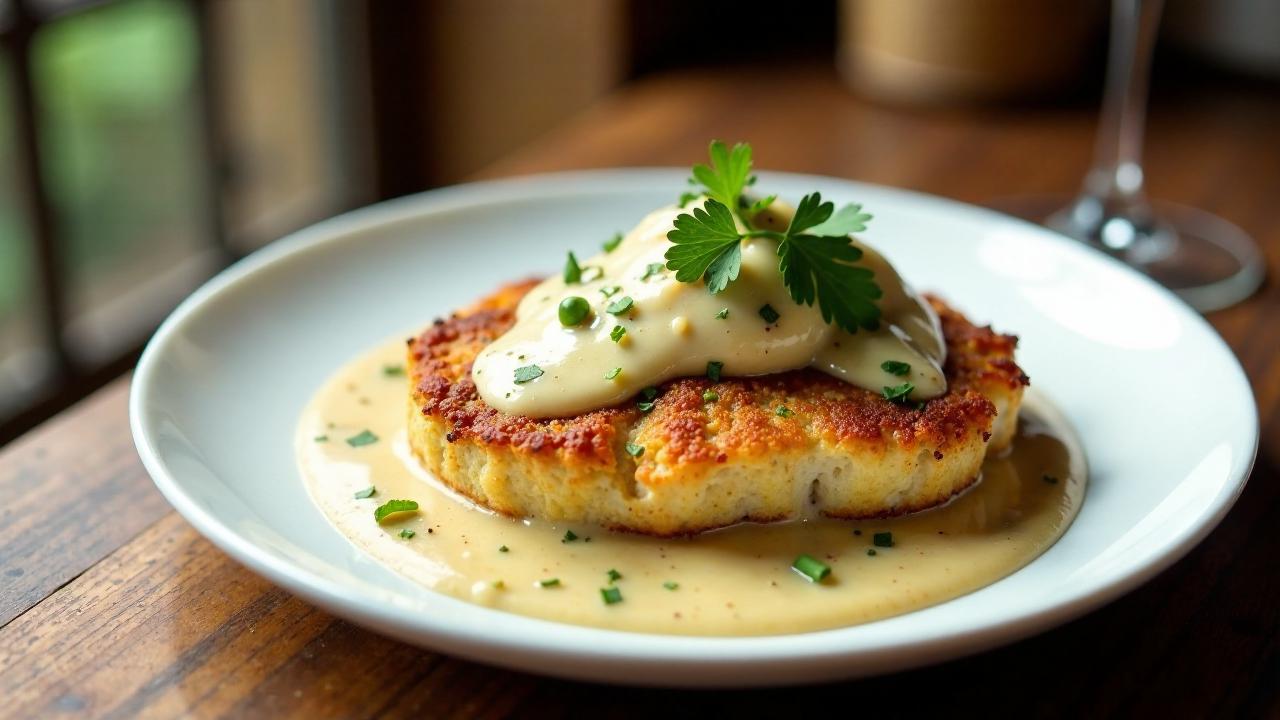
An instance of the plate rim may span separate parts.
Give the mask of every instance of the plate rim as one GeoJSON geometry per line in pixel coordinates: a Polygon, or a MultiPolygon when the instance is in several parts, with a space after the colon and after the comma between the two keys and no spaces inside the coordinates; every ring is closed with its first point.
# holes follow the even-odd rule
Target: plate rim
{"type": "MultiPolygon", "coordinates": [[[[1240,472],[1187,529],[1152,556],[1111,580],[1084,587],[1075,595],[1032,611],[969,625],[955,631],[869,645],[824,646],[815,640],[843,632],[851,628],[768,636],[724,637],[646,634],[584,627],[519,616],[521,620],[556,632],[496,639],[367,594],[365,588],[333,580],[264,550],[191,499],[156,448],[145,421],[151,383],[167,347],[183,325],[216,298],[241,282],[303,253],[317,251],[356,232],[446,211],[522,198],[579,195],[585,183],[648,186],[687,175],[685,168],[601,168],[526,175],[455,185],[396,198],[346,212],[293,232],[237,261],[201,285],[166,317],[143,351],[129,385],[129,423],[142,464],[166,500],[206,539],[259,576],[344,618],[402,640],[476,661],[566,677],[647,684],[647,678],[630,678],[622,665],[666,672],[668,685],[727,686],[761,683],[760,675],[743,672],[765,664],[791,663],[770,685],[888,672],[959,657],[1017,640],[1074,619],[1135,589],[1183,557],[1215,529],[1245,489],[1259,448],[1259,418],[1253,390],[1236,354],[1205,319],[1156,282],[1106,255],[1095,255],[1154,290],[1185,319],[1200,326],[1232,362],[1235,378],[1252,412],[1246,413],[1250,446],[1240,472]],[[682,675],[691,665],[714,664],[719,672],[682,675]],[[550,657],[572,661],[561,665],[534,663],[550,657]],[[395,628],[411,627],[416,637],[396,636],[395,628]],[[602,641],[584,644],[578,636],[586,634],[602,641]]],[[[987,208],[921,192],[835,177],[799,173],[761,172],[761,177],[791,181],[812,180],[820,187],[868,188],[950,212],[961,212],[993,222],[1016,223],[1046,239],[1092,255],[1088,249],[1052,231],[987,208]]]]}

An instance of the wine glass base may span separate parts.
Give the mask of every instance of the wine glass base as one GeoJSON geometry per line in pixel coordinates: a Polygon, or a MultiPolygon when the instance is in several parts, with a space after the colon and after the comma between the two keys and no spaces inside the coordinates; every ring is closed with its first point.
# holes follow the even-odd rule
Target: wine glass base
{"type": "Polygon", "coordinates": [[[1072,206],[1076,198],[1064,195],[1037,195],[1004,198],[988,203],[988,207],[1040,224],[1046,224],[1126,263],[1170,289],[1198,311],[1207,312],[1229,307],[1252,295],[1264,280],[1265,267],[1262,256],[1253,240],[1235,225],[1214,215],[1191,207],[1160,201],[1151,202],[1157,229],[1143,235],[1139,240],[1110,247],[1093,233],[1073,230],[1072,222],[1062,214],[1064,209],[1072,206]]]}

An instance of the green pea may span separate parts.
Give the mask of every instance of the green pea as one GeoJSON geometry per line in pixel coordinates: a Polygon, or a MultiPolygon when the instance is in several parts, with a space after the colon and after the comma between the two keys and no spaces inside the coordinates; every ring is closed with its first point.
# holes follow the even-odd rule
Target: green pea
{"type": "Polygon", "coordinates": [[[568,327],[579,325],[586,318],[590,311],[590,307],[588,302],[585,298],[578,296],[570,296],[561,301],[558,310],[559,319],[562,325],[568,327]]]}

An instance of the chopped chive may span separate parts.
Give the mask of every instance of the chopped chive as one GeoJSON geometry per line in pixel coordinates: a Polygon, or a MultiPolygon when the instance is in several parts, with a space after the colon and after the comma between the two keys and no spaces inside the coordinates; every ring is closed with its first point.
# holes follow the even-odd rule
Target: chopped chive
{"type": "Polygon", "coordinates": [[[346,439],[346,443],[353,448],[368,445],[377,442],[379,437],[366,428],[358,434],[346,439]]]}
{"type": "Polygon", "coordinates": [[[610,587],[606,588],[601,588],[600,590],[603,602],[607,605],[610,605],[622,602],[623,598],[620,590],[616,587],[610,587]]]}
{"type": "Polygon", "coordinates": [[[619,580],[623,578],[623,575],[615,569],[611,569],[607,571],[607,576],[610,584],[612,584],[619,580]]]}
{"type": "Polygon", "coordinates": [[[365,499],[373,496],[376,492],[376,486],[370,486],[354,493],[354,497],[357,499],[365,499]]]}
{"type": "Polygon", "coordinates": [[[562,539],[562,543],[566,543],[573,542],[579,539],[579,536],[570,529],[565,531],[565,533],[562,539]]]}
{"type": "Polygon", "coordinates": [[[607,380],[612,380],[618,377],[622,370],[622,367],[615,367],[608,371],[603,377],[607,380]]]}
{"type": "Polygon", "coordinates": [[[625,444],[625,451],[630,455],[637,458],[641,457],[644,453],[645,449],[644,446],[629,442],[625,444]]]}
{"type": "Polygon", "coordinates": [[[815,583],[820,582],[830,575],[831,570],[829,566],[807,554],[800,554],[793,563],[792,569],[810,581],[815,583]]]}
{"type": "Polygon", "coordinates": [[[909,394],[915,389],[913,384],[908,382],[897,386],[891,387],[887,386],[883,387],[883,397],[892,402],[905,403],[909,394]]]}
{"type": "Polygon", "coordinates": [[[405,368],[401,365],[383,365],[382,372],[384,376],[392,377],[403,376],[405,375],[405,368]]]}
{"type": "Polygon", "coordinates": [[[571,327],[579,325],[586,319],[590,312],[590,305],[585,298],[578,296],[570,296],[563,299],[558,306],[558,318],[562,326],[571,327]]]}
{"type": "Polygon", "coordinates": [[[328,435],[318,435],[313,438],[313,441],[317,443],[324,443],[329,441],[328,435]]]}
{"type": "Polygon", "coordinates": [[[606,298],[610,297],[615,294],[621,290],[620,286],[614,285],[601,287],[599,290],[606,298]]]}
{"type": "Polygon", "coordinates": [[[773,324],[780,318],[780,314],[769,304],[765,304],[758,311],[759,315],[769,324],[773,324]]]}
{"type": "Polygon", "coordinates": [[[634,303],[633,299],[629,296],[624,296],[607,306],[606,310],[609,314],[616,315],[620,315],[626,312],[632,308],[634,303]]]}
{"type": "Polygon", "coordinates": [[[399,531],[399,537],[403,539],[410,539],[414,537],[417,532],[412,529],[406,528],[399,531]]]}
{"type": "Polygon", "coordinates": [[[535,364],[522,366],[515,369],[514,374],[514,380],[515,384],[523,384],[536,379],[542,376],[544,372],[540,367],[535,364]]]}
{"type": "Polygon", "coordinates": [[[703,392],[702,397],[705,402],[714,402],[718,401],[720,396],[715,390],[708,389],[703,392]]]}
{"type": "Polygon", "coordinates": [[[775,409],[775,415],[784,418],[789,418],[793,416],[794,412],[785,406],[779,404],[775,409]]]}
{"type": "Polygon", "coordinates": [[[887,548],[895,546],[891,532],[885,531],[887,532],[878,532],[873,534],[873,544],[877,547],[887,548]]]}
{"type": "Polygon", "coordinates": [[[641,389],[641,395],[647,400],[652,400],[656,398],[659,393],[658,389],[655,387],[649,386],[641,389]]]}
{"type": "Polygon", "coordinates": [[[603,243],[602,246],[606,253],[612,253],[621,243],[624,237],[621,232],[617,232],[608,240],[603,243]]]}
{"type": "Polygon", "coordinates": [[[610,337],[613,342],[617,343],[625,336],[627,332],[626,328],[620,325],[615,325],[610,332],[610,337]]]}
{"type": "Polygon", "coordinates": [[[417,502],[412,500],[402,500],[392,499],[377,508],[374,512],[375,521],[379,523],[390,515],[406,512],[412,512],[418,510],[419,506],[417,502]]]}
{"type": "Polygon", "coordinates": [[[877,555],[877,551],[873,548],[868,548],[866,552],[867,556],[875,556],[877,555]]]}
{"type": "Polygon", "coordinates": [[[539,580],[538,583],[542,588],[558,587],[560,584],[560,580],[557,578],[549,578],[547,579],[539,580]]]}
{"type": "Polygon", "coordinates": [[[1042,481],[1048,484],[1057,484],[1059,480],[1057,477],[1050,475],[1046,474],[1042,476],[1042,481]]]}
{"type": "Polygon", "coordinates": [[[723,368],[723,362],[717,361],[709,361],[706,366],[706,376],[713,382],[720,382],[723,368]]]}
{"type": "Polygon", "coordinates": [[[880,367],[883,371],[896,376],[906,376],[910,371],[911,366],[907,363],[891,360],[889,360],[882,363],[880,367]]]}
{"type": "Polygon", "coordinates": [[[566,262],[563,273],[563,279],[565,284],[575,284],[581,282],[581,269],[573,252],[568,252],[566,262]]]}
{"type": "Polygon", "coordinates": [[[729,313],[729,309],[726,307],[717,312],[714,317],[717,319],[726,319],[729,313]]]}
{"type": "Polygon", "coordinates": [[[586,283],[601,279],[604,275],[604,271],[600,266],[589,265],[582,267],[582,271],[581,282],[586,283]]]}
{"type": "Polygon", "coordinates": [[[638,401],[636,404],[637,409],[638,409],[642,412],[647,413],[651,411],[655,405],[655,403],[651,401],[638,401]]]}
{"type": "Polygon", "coordinates": [[[506,553],[509,552],[509,548],[505,545],[501,545],[498,549],[498,551],[502,553],[506,553]]]}
{"type": "Polygon", "coordinates": [[[673,581],[665,581],[662,586],[669,591],[673,591],[679,588],[679,584],[673,581]]]}
{"type": "Polygon", "coordinates": [[[654,275],[661,275],[666,267],[661,263],[648,263],[644,273],[639,279],[643,281],[654,275]]]}

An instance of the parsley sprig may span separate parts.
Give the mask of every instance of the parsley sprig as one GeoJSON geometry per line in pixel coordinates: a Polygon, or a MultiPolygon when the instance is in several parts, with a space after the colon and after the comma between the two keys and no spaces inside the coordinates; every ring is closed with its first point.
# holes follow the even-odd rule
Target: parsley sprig
{"type": "Polygon", "coordinates": [[[674,244],[665,253],[666,265],[680,282],[696,282],[704,279],[711,294],[719,294],[740,276],[742,239],[754,237],[770,238],[778,243],[779,267],[785,285],[795,303],[811,306],[816,302],[823,319],[849,332],[877,328],[880,314],[877,302],[883,294],[870,269],[856,264],[863,252],[849,242],[849,234],[864,231],[871,216],[855,203],[836,210],[833,202],[823,201],[819,192],[803,196],[785,233],[752,227],[750,217],[769,206],[774,196],[749,204],[742,200],[744,188],[752,183],[750,146],[739,143],[730,150],[720,141],[712,141],[709,151],[712,164],[693,167],[693,180],[705,186],[705,204],[677,217],[667,238],[674,244]]]}

